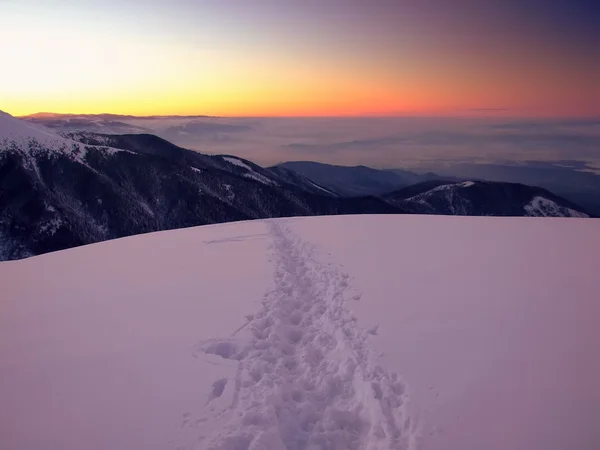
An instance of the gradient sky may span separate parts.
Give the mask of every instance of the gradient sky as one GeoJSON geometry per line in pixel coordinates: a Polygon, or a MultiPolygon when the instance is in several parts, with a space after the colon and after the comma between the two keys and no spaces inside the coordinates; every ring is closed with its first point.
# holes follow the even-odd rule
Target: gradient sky
{"type": "Polygon", "coordinates": [[[0,108],[16,116],[42,111],[69,113],[194,114],[237,116],[408,115],[580,116],[600,116],[600,3],[593,0],[103,0],[0,0],[0,108]]]}

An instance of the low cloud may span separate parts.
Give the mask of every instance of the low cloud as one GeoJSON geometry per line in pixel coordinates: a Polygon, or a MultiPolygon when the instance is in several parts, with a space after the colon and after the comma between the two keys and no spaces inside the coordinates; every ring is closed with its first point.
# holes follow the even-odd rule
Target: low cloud
{"type": "MultiPolygon", "coordinates": [[[[501,164],[511,164],[529,161],[546,161],[581,170],[600,166],[600,118],[558,120],[518,120],[482,118],[372,117],[356,118],[171,118],[138,119],[123,117],[119,119],[129,126],[141,127],[180,146],[206,153],[233,154],[267,166],[286,161],[308,160],[343,165],[364,165],[381,168],[433,168],[459,162],[501,164]]],[[[96,120],[90,126],[93,131],[100,131],[96,120]]]]}

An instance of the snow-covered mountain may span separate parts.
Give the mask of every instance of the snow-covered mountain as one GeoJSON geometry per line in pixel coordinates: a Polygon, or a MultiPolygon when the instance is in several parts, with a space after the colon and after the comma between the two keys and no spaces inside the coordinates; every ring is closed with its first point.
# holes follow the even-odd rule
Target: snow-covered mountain
{"type": "Polygon", "coordinates": [[[346,199],[334,197],[308,181],[305,189],[297,179],[292,183],[268,170],[236,157],[204,155],[177,147],[155,136],[141,134],[116,136],[85,133],[57,134],[52,130],[2,114],[0,118],[0,260],[13,259],[139,233],[198,225],[256,218],[347,213],[398,213],[403,211],[377,198],[346,199]]]}
{"type": "Polygon", "coordinates": [[[279,165],[268,168],[270,172],[274,173],[279,177],[284,179],[289,183],[306,190],[312,191],[316,193],[334,196],[339,196],[338,193],[322,186],[308,178],[293,170],[287,168],[283,165],[279,165]]]}
{"type": "Polygon", "coordinates": [[[151,155],[159,156],[170,159],[174,159],[178,162],[193,166],[200,165],[231,172],[256,181],[273,186],[286,185],[292,185],[304,191],[320,195],[335,196],[337,195],[293,171],[283,169],[279,170],[266,169],[254,163],[235,156],[225,155],[206,155],[181,148],[157,136],[148,134],[113,135],[84,132],[69,132],[60,134],[64,137],[88,144],[95,145],[110,145],[118,148],[151,155]]]}
{"type": "Polygon", "coordinates": [[[589,217],[589,215],[579,207],[564,199],[544,189],[515,183],[510,183],[479,181],[447,182],[449,181],[432,180],[407,187],[384,196],[390,203],[414,213],[423,214],[436,214],[482,216],[522,216],[545,217],[589,217]]]}
{"type": "Polygon", "coordinates": [[[546,191],[525,186],[499,183],[472,183],[432,182],[409,187],[381,198],[369,197],[345,197],[353,193],[380,191],[402,180],[400,174],[361,167],[347,168],[311,163],[303,163],[313,175],[305,176],[295,170],[300,163],[286,164],[267,169],[235,156],[223,155],[206,155],[178,147],[165,140],[150,134],[109,135],[82,131],[61,133],[2,113],[0,117],[0,260],[19,258],[134,234],[206,224],[248,219],[305,215],[376,213],[407,213],[489,215],[533,215],[587,217],[581,209],[546,191]]]}
{"type": "Polygon", "coordinates": [[[2,450],[132,450],[287,450],[291,449],[372,450],[598,450],[600,443],[600,361],[598,354],[600,305],[598,280],[600,229],[598,220],[363,215],[262,220],[224,224],[141,235],[0,264],[2,311],[0,315],[0,441],[2,450]]]}
{"type": "Polygon", "coordinates": [[[350,167],[326,164],[308,161],[294,161],[280,164],[271,168],[271,170],[284,170],[292,171],[322,186],[331,191],[343,196],[380,195],[413,184],[430,179],[430,176],[423,176],[407,171],[395,171],[379,170],[364,166],[350,167]]]}
{"type": "Polygon", "coordinates": [[[156,127],[151,124],[161,120],[174,121],[180,120],[186,123],[193,119],[206,119],[210,117],[206,116],[140,116],[112,114],[68,114],[46,113],[36,113],[20,118],[31,123],[45,126],[59,132],[69,132],[82,131],[109,134],[144,133],[154,133],[156,127]]]}
{"type": "Polygon", "coordinates": [[[337,166],[312,162],[289,162],[275,166],[270,170],[294,172],[307,179],[318,183],[331,191],[343,196],[365,195],[366,194],[380,196],[395,205],[413,213],[423,214],[517,216],[582,217],[588,217],[588,213],[575,204],[544,189],[515,183],[492,182],[461,180],[450,177],[441,177],[433,173],[419,174],[401,170],[378,170],[362,166],[352,167],[337,166]]]}

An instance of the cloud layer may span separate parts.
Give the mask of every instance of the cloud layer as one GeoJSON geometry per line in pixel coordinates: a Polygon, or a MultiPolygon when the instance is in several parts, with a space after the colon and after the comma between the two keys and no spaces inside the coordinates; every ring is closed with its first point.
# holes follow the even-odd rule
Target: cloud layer
{"type": "Polygon", "coordinates": [[[294,160],[310,160],[343,165],[366,165],[385,168],[396,167],[428,168],[461,162],[480,163],[516,163],[528,161],[555,161],[562,164],[571,161],[596,167],[600,165],[600,120],[593,119],[577,120],[532,120],[421,118],[202,118],[198,119],[183,119],[177,123],[160,119],[131,122],[136,125],[143,126],[179,145],[203,152],[233,154],[267,165],[294,160]]]}

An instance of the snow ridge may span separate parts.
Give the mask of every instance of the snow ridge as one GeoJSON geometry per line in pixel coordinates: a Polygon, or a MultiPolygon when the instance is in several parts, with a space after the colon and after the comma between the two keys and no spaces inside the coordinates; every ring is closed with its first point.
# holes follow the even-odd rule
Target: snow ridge
{"type": "Polygon", "coordinates": [[[570,208],[561,206],[555,202],[546,198],[539,196],[537,196],[532,199],[530,203],[524,206],[524,208],[526,215],[536,217],[546,217],[563,216],[568,217],[589,218],[587,214],[574,210],[570,208]]]}
{"type": "Polygon", "coordinates": [[[377,357],[368,345],[369,332],[360,328],[352,314],[344,305],[350,296],[349,275],[316,261],[314,247],[296,237],[281,221],[269,221],[276,261],[275,288],[265,295],[262,308],[228,339],[214,339],[199,343],[194,356],[237,363],[235,380],[221,379],[215,381],[207,406],[230,389],[231,402],[211,417],[187,418],[186,425],[200,428],[191,444],[180,448],[223,450],[372,450],[413,450],[416,444],[416,425],[407,412],[407,389],[397,374],[386,371],[377,361],[377,357]],[[220,425],[215,432],[214,424],[220,425]]]}
{"type": "MultiPolygon", "coordinates": [[[[63,154],[73,160],[86,165],[85,157],[89,148],[93,148],[107,154],[113,154],[122,150],[105,146],[87,145],[75,140],[70,136],[61,135],[46,127],[15,118],[7,113],[0,111],[0,152],[9,151],[16,151],[21,153],[27,160],[28,167],[32,170],[38,172],[36,157],[42,155],[63,154]]],[[[82,132],[72,134],[75,138],[83,136],[87,133],[82,132]]]]}
{"type": "Polygon", "coordinates": [[[277,183],[263,175],[257,172],[250,166],[239,159],[232,157],[226,156],[222,156],[223,160],[231,164],[243,168],[249,172],[242,175],[247,178],[252,179],[266,185],[277,185],[277,183]]]}
{"type": "Polygon", "coordinates": [[[242,161],[236,158],[224,156],[223,159],[224,160],[229,163],[245,169],[249,171],[253,171],[251,167],[246,164],[242,161]]]}
{"type": "Polygon", "coordinates": [[[416,201],[420,203],[429,203],[425,199],[432,194],[443,191],[450,191],[450,198],[452,198],[454,193],[454,188],[467,188],[473,186],[475,183],[471,181],[464,181],[466,182],[454,183],[450,183],[441,185],[406,199],[406,201],[416,201]]]}

